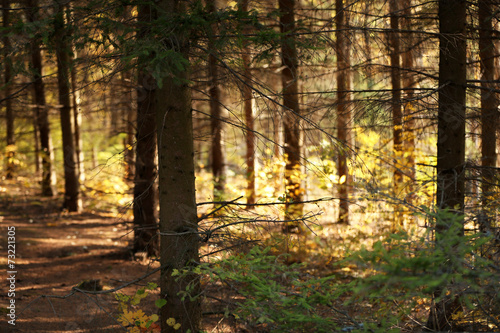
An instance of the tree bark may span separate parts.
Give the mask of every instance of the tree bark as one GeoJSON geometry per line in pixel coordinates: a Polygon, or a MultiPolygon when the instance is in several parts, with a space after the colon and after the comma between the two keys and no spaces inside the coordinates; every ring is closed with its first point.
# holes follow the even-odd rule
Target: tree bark
{"type": "MultiPolygon", "coordinates": [[[[7,146],[14,146],[15,144],[14,131],[14,115],[12,107],[11,93],[12,77],[12,61],[9,53],[11,48],[10,37],[8,36],[8,32],[10,17],[10,2],[7,0],[2,0],[3,27],[5,30],[4,35],[2,39],[3,43],[4,69],[4,89],[6,100],[5,98],[6,124],[6,142],[7,146]]],[[[15,172],[15,157],[16,151],[15,147],[11,147],[7,152],[6,175],[6,179],[13,179],[15,172]]]]}
{"type": "MultiPolygon", "coordinates": [[[[208,47],[209,52],[208,59],[208,69],[210,86],[209,88],[211,123],[211,166],[213,177],[214,189],[213,191],[214,201],[219,201],[223,200],[224,194],[225,177],[224,172],[224,161],[222,139],[222,120],[221,122],[222,110],[220,97],[221,95],[218,74],[218,67],[217,60],[214,54],[216,52],[214,36],[209,36],[208,47]]],[[[210,12],[215,12],[216,8],[215,0],[207,0],[207,10],[210,12]]],[[[212,31],[215,36],[216,31],[212,31]]]]}
{"type": "Polygon", "coordinates": [[[493,4],[498,5],[498,1],[486,0],[478,0],[479,18],[479,49],[481,77],[481,159],[482,173],[481,177],[482,207],[482,212],[479,226],[482,231],[486,231],[490,229],[493,216],[493,209],[489,208],[494,195],[495,183],[495,170],[497,162],[497,154],[496,149],[498,118],[498,109],[499,103],[497,93],[494,91],[495,87],[495,47],[493,39],[493,24],[492,20],[494,16],[493,4]]]}
{"type": "Polygon", "coordinates": [[[9,55],[11,47],[10,37],[9,37],[7,32],[10,24],[10,1],[6,0],[2,0],[2,4],[3,10],[2,9],[3,19],[3,27],[5,30],[5,35],[3,36],[4,68],[4,81],[5,85],[4,88],[6,100],[5,99],[6,119],[6,141],[7,145],[15,145],[14,132],[14,116],[10,94],[11,94],[12,76],[12,61],[9,55]]]}
{"type": "MultiPolygon", "coordinates": [[[[168,318],[173,318],[180,324],[182,332],[198,332],[201,318],[201,301],[199,297],[200,276],[194,273],[190,273],[179,276],[172,276],[172,273],[194,266],[199,262],[199,240],[195,188],[193,136],[190,86],[186,83],[189,78],[188,69],[177,71],[175,67],[166,69],[173,75],[164,76],[160,87],[155,95],[156,119],[158,130],[159,186],[161,248],[161,294],[167,301],[166,305],[160,309],[162,332],[179,332],[165,323],[168,318]],[[191,296],[183,298],[181,294],[188,289],[191,296]]],[[[163,39],[165,49],[176,52],[188,60],[189,39],[178,25],[168,38],[163,39]]],[[[177,0],[161,0],[158,4],[162,22],[171,22],[175,16],[184,14],[186,10],[184,2],[177,0]]]]}
{"type": "MultiPolygon", "coordinates": [[[[415,180],[415,135],[414,130],[415,126],[414,115],[414,101],[413,103],[414,94],[413,90],[416,84],[412,70],[414,66],[414,61],[413,38],[411,33],[404,37],[405,45],[402,62],[403,68],[402,77],[406,100],[403,112],[403,149],[405,153],[404,164],[405,162],[405,170],[408,175],[408,181],[407,194],[405,198],[408,203],[412,205],[413,199],[413,192],[414,188],[413,184],[415,180]]],[[[412,0],[404,0],[403,5],[403,13],[402,20],[403,30],[412,31],[412,23],[411,16],[412,0]]]]}
{"type": "MultiPolygon", "coordinates": [[[[302,175],[301,168],[300,121],[300,109],[298,97],[298,59],[294,34],[295,30],[295,0],[279,0],[279,9],[281,13],[280,20],[280,25],[282,36],[281,46],[282,54],[282,91],[284,110],[283,130],[284,132],[284,152],[286,161],[285,170],[285,220],[294,220],[303,216],[302,191],[301,181],[302,175]]],[[[288,222],[284,227],[284,232],[301,232],[302,228],[301,224],[296,222],[288,222]]]]}
{"type": "Polygon", "coordinates": [[[65,25],[63,5],[58,5],[57,12],[54,19],[55,37],[55,45],[57,60],[58,75],[57,76],[59,96],[61,129],[62,131],[62,143],[65,185],[65,191],[63,207],[69,211],[80,211],[82,207],[76,161],[71,105],[70,94],[71,90],[70,83],[70,68],[71,50],[65,25]]]}
{"type": "MultiPolygon", "coordinates": [[[[395,164],[393,186],[395,196],[400,195],[403,183],[403,174],[402,169],[404,164],[402,160],[403,154],[403,139],[402,135],[403,129],[403,120],[401,98],[401,66],[400,55],[401,51],[400,44],[399,21],[399,9],[398,0],[389,0],[390,22],[391,30],[389,34],[390,55],[391,73],[392,92],[391,103],[392,114],[393,136],[393,147],[395,159],[395,164]]],[[[399,214],[395,214],[395,220],[393,224],[393,232],[398,226],[401,226],[401,220],[402,216],[399,214]]]]}
{"type": "Polygon", "coordinates": [[[336,35],[337,73],[337,138],[339,142],[337,166],[337,171],[339,179],[338,187],[339,203],[339,210],[338,223],[345,224],[349,224],[349,186],[348,155],[349,132],[348,127],[350,123],[349,96],[348,91],[350,87],[349,80],[349,53],[350,47],[349,42],[344,29],[348,26],[344,3],[344,0],[336,0],[335,4],[336,8],[336,18],[335,16],[337,30],[336,35]]]}
{"type": "MultiPolygon", "coordinates": [[[[465,125],[466,91],[466,14],[467,4],[466,0],[440,0],[438,13],[440,34],[439,39],[440,52],[439,63],[438,127],[437,158],[437,183],[436,204],[439,209],[447,209],[459,215],[463,215],[464,209],[464,188],[465,178],[464,174],[465,160],[465,125]]],[[[459,310],[459,303],[456,295],[452,297],[443,294],[443,289],[439,288],[434,292],[434,298],[441,299],[431,306],[430,313],[426,326],[429,330],[444,331],[451,330],[453,325],[452,315],[459,310]]],[[[445,248],[441,243],[446,243],[447,247],[454,247],[451,241],[443,237],[451,222],[443,218],[436,222],[436,247],[445,248]]]]}
{"type": "MultiPolygon", "coordinates": [[[[42,196],[52,197],[56,192],[55,189],[55,174],[53,168],[53,158],[52,145],[50,135],[50,126],[48,116],[48,112],[45,95],[45,87],[42,76],[42,57],[39,43],[39,39],[36,37],[30,42],[30,48],[33,78],[34,96],[36,120],[39,133],[40,145],[40,153],[42,164],[42,173],[41,190],[42,196]]],[[[34,22],[38,20],[38,0],[26,0],[26,12],[28,22],[34,22]]]]}
{"type": "MultiPolygon", "coordinates": [[[[73,118],[75,142],[75,146],[76,168],[78,178],[80,183],[84,183],[85,179],[84,157],[83,150],[83,141],[81,137],[82,116],[80,109],[80,93],[77,88],[76,68],[72,65],[70,70],[71,76],[72,101],[73,111],[73,118]]],[[[76,53],[74,53],[74,57],[70,60],[74,63],[73,59],[76,59],[76,53]]]]}
{"type": "MultiPolygon", "coordinates": [[[[157,220],[157,191],[155,183],[157,166],[155,161],[157,145],[156,123],[154,97],[157,85],[153,77],[144,70],[139,68],[138,79],[137,104],[137,113],[136,122],[137,126],[136,137],[136,151],[134,191],[134,206],[133,210],[134,218],[134,243],[133,248],[134,252],[146,251],[150,257],[159,255],[159,238],[157,234],[158,225],[157,220]]],[[[139,25],[143,25],[138,32],[136,38],[140,39],[145,37],[149,32],[146,24],[154,19],[156,15],[150,5],[142,5],[138,7],[138,13],[137,20],[139,25]]]]}
{"type": "MultiPolygon", "coordinates": [[[[135,159],[136,148],[134,145],[134,136],[137,136],[135,128],[134,128],[137,123],[137,111],[132,107],[133,103],[132,91],[133,87],[131,86],[132,80],[130,71],[123,71],[121,79],[124,90],[124,118],[126,121],[125,132],[126,132],[124,160],[125,164],[125,181],[132,181],[135,176],[135,165],[136,157],[135,159]]],[[[139,82],[139,86],[143,83],[139,82]]],[[[156,149],[155,145],[154,149],[156,149]]]]}
{"type": "MultiPolygon", "coordinates": [[[[247,182],[246,197],[248,204],[255,204],[256,200],[255,177],[255,143],[254,122],[253,109],[252,80],[250,66],[251,61],[250,54],[250,50],[248,46],[248,41],[244,40],[243,42],[242,55],[242,59],[244,72],[243,73],[243,95],[246,132],[246,136],[245,140],[246,144],[246,161],[247,169],[246,178],[247,182]]],[[[242,0],[240,4],[242,12],[247,13],[248,11],[249,0],[242,0]]]]}

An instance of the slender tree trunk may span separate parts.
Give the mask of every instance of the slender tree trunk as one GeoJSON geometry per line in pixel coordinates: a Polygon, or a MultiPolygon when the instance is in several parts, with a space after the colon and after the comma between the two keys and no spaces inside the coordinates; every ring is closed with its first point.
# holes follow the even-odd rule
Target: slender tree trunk
{"type": "MultiPolygon", "coordinates": [[[[407,34],[404,39],[406,48],[403,53],[403,57],[402,61],[403,67],[402,77],[403,81],[403,86],[406,91],[405,95],[406,101],[403,113],[403,146],[406,158],[404,158],[405,168],[409,178],[407,182],[408,183],[406,201],[412,204],[413,200],[413,193],[414,189],[413,184],[415,180],[415,136],[414,132],[415,124],[413,113],[414,113],[414,107],[413,103],[414,93],[413,89],[415,88],[416,84],[413,73],[411,71],[414,66],[414,60],[413,39],[412,34],[407,34]]],[[[402,20],[403,30],[412,31],[411,11],[412,5],[412,0],[404,0],[403,5],[403,13],[402,20]]]]}
{"type": "Polygon", "coordinates": [[[348,26],[344,0],[336,0],[336,18],[335,16],[337,30],[336,35],[337,73],[337,137],[340,143],[339,144],[337,166],[337,171],[339,179],[338,189],[339,201],[339,212],[338,223],[345,224],[349,224],[349,187],[348,156],[349,132],[348,127],[350,122],[349,95],[348,91],[350,87],[349,80],[349,51],[350,47],[348,39],[344,30],[348,26]]]}
{"type": "MultiPolygon", "coordinates": [[[[439,39],[440,52],[439,67],[438,124],[437,159],[437,208],[442,209],[447,209],[461,216],[464,211],[464,188],[465,178],[464,174],[465,158],[465,124],[466,90],[466,16],[467,0],[440,0],[438,13],[440,34],[439,39]]],[[[452,297],[442,294],[443,290],[439,288],[433,293],[435,298],[441,297],[441,300],[432,305],[426,327],[429,329],[439,331],[447,331],[452,329],[453,320],[451,316],[459,310],[459,301],[456,295],[452,297]]],[[[450,222],[443,218],[436,224],[436,246],[442,248],[455,246],[450,239],[445,239],[443,235],[450,226],[450,222]]],[[[449,254],[451,256],[455,255],[452,249],[449,254]]]]}
{"type": "Polygon", "coordinates": [[[58,83],[61,127],[62,131],[62,144],[64,164],[65,191],[63,207],[71,211],[80,211],[82,207],[80,196],[79,182],[77,174],[77,170],[75,148],[72,118],[70,94],[71,90],[70,83],[70,70],[71,48],[68,42],[68,38],[65,26],[64,17],[63,6],[57,6],[59,7],[54,20],[56,34],[55,39],[57,61],[58,75],[58,83]]]}
{"type": "MultiPolygon", "coordinates": [[[[71,76],[72,101],[73,111],[73,121],[74,127],[75,145],[76,167],[78,178],[80,183],[83,183],[85,179],[84,158],[83,149],[83,142],[81,137],[81,133],[82,117],[80,110],[80,93],[77,88],[76,69],[74,66],[71,66],[70,72],[71,76]]],[[[76,59],[76,53],[74,53],[74,59],[76,59]]]]}
{"type": "MultiPolygon", "coordinates": [[[[394,180],[394,195],[398,197],[402,189],[403,177],[402,167],[403,145],[403,123],[401,97],[401,66],[400,55],[401,51],[400,46],[399,21],[399,4],[398,0],[389,0],[390,22],[391,30],[389,36],[391,72],[392,92],[391,102],[393,130],[393,146],[395,159],[394,180]]],[[[397,219],[393,224],[393,231],[398,228],[396,224],[401,225],[401,220],[402,216],[399,214],[395,214],[397,219]]]]}
{"type": "MultiPolygon", "coordinates": [[[[482,201],[482,216],[479,227],[483,231],[490,229],[493,215],[493,209],[489,208],[494,196],[495,182],[495,169],[497,162],[497,154],[496,149],[498,118],[498,107],[499,105],[497,93],[493,90],[498,86],[494,83],[495,77],[495,46],[493,40],[493,23],[492,21],[495,16],[493,2],[498,6],[498,1],[486,0],[478,0],[479,14],[479,50],[481,69],[481,157],[482,175],[481,183],[482,201]]],[[[499,9],[495,6],[495,10],[499,9]]]]}
{"type": "MultiPolygon", "coordinates": [[[[301,171],[300,122],[300,110],[298,96],[298,59],[294,34],[295,30],[295,0],[279,0],[279,9],[281,13],[280,22],[282,37],[282,90],[284,110],[284,119],[283,123],[284,137],[284,152],[286,160],[285,171],[285,192],[286,196],[285,215],[285,220],[293,220],[303,216],[302,191],[301,183],[302,175],[301,171]]],[[[301,224],[293,222],[284,225],[284,232],[294,231],[301,232],[301,224]]]]}
{"type": "Polygon", "coordinates": [[[10,38],[7,33],[10,23],[10,0],[2,0],[3,14],[3,28],[6,29],[5,35],[3,36],[4,64],[4,81],[5,85],[4,89],[6,98],[5,102],[6,114],[6,141],[7,145],[15,145],[14,132],[14,116],[11,99],[10,97],[11,93],[12,77],[12,67],[11,60],[9,56],[11,45],[10,38]]]}
{"type": "Polygon", "coordinates": [[[135,157],[136,149],[134,149],[134,135],[137,136],[134,126],[137,122],[136,118],[137,114],[132,106],[133,102],[131,82],[131,75],[130,71],[123,71],[122,74],[122,85],[125,89],[124,96],[124,107],[126,122],[125,157],[124,155],[125,165],[125,178],[128,182],[134,179],[135,169],[135,157]]]}
{"type": "MultiPolygon", "coordinates": [[[[2,0],[3,27],[5,30],[4,35],[2,39],[3,43],[4,67],[4,82],[5,84],[4,89],[6,100],[5,99],[6,121],[6,142],[9,147],[15,145],[14,130],[14,116],[11,99],[12,71],[11,59],[9,53],[11,48],[10,37],[8,36],[8,32],[10,17],[10,1],[6,0],[2,0]]],[[[8,150],[6,168],[6,178],[11,179],[14,177],[15,169],[14,159],[15,160],[16,149],[13,147],[8,150]]]]}
{"type": "MultiPolygon", "coordinates": [[[[208,67],[210,87],[209,87],[211,122],[211,153],[212,157],[211,162],[214,186],[214,201],[218,201],[223,200],[224,194],[225,175],[224,174],[224,162],[222,140],[222,120],[221,122],[222,110],[220,96],[221,96],[219,84],[217,59],[214,54],[216,52],[214,44],[215,45],[214,36],[210,36],[208,43],[209,54],[208,59],[208,67]]],[[[209,12],[215,12],[216,8],[215,0],[207,0],[207,8],[209,12]]]]}
{"type": "MultiPolygon", "coordinates": [[[[45,88],[42,76],[42,57],[39,43],[39,39],[35,37],[30,44],[30,48],[32,68],[33,77],[34,97],[36,119],[40,140],[40,152],[42,164],[42,172],[41,191],[43,196],[52,196],[56,193],[55,188],[55,174],[53,168],[53,158],[52,145],[50,137],[50,127],[45,96],[45,88]]],[[[26,10],[28,22],[35,22],[38,18],[38,0],[26,0],[26,10]]]]}
{"type": "MultiPolygon", "coordinates": [[[[156,82],[151,75],[140,69],[138,75],[137,106],[137,112],[136,151],[134,195],[134,243],[133,248],[134,252],[146,251],[150,257],[159,255],[159,238],[157,234],[158,225],[157,220],[157,191],[155,183],[156,173],[156,156],[157,142],[155,109],[154,102],[155,102],[154,95],[157,88],[156,82]]],[[[156,15],[150,5],[142,5],[138,7],[138,15],[137,19],[139,24],[146,24],[154,19],[156,15]]],[[[145,37],[149,33],[147,27],[145,26],[140,28],[136,38],[140,39],[145,37]]]]}
{"type": "MultiPolygon", "coordinates": [[[[248,46],[248,41],[244,41],[242,51],[242,60],[244,69],[243,78],[244,82],[243,89],[243,95],[245,120],[245,124],[247,129],[246,134],[246,158],[247,172],[246,176],[247,182],[246,196],[248,204],[254,204],[256,201],[255,176],[255,145],[254,122],[253,109],[252,80],[250,67],[251,65],[250,50],[248,46]]],[[[248,11],[249,0],[240,1],[241,11],[247,13],[248,11]]]]}
{"type": "MultiPolygon", "coordinates": [[[[161,294],[167,301],[166,305],[160,309],[162,332],[179,332],[165,323],[168,318],[174,318],[181,326],[181,332],[198,332],[201,318],[201,300],[199,296],[200,276],[194,273],[177,276],[171,276],[176,271],[181,271],[186,268],[195,266],[199,261],[199,242],[195,186],[192,111],[190,88],[186,82],[189,78],[188,69],[180,71],[170,67],[173,75],[163,77],[162,85],[155,95],[155,106],[157,111],[158,143],[160,206],[161,258],[161,294]],[[182,297],[181,293],[189,287],[189,294],[195,298],[182,297]]],[[[164,48],[178,53],[188,60],[189,40],[180,26],[172,35],[163,38],[164,48]]],[[[172,16],[184,14],[186,10],[184,2],[177,0],[161,0],[158,4],[161,11],[162,20],[167,22],[173,20],[172,16]]]]}

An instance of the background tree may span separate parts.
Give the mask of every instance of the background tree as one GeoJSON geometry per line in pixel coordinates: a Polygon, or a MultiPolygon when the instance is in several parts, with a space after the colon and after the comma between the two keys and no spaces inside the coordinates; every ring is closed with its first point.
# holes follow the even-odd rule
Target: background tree
{"type": "Polygon", "coordinates": [[[348,4],[342,0],[336,0],[335,4],[336,10],[335,23],[336,21],[336,38],[337,72],[337,137],[339,144],[337,166],[337,171],[339,179],[338,187],[339,203],[339,211],[338,222],[342,224],[349,224],[349,193],[350,179],[348,167],[349,137],[350,116],[349,103],[349,96],[350,84],[349,71],[350,43],[348,35],[347,37],[348,21],[347,10],[348,4]]]}
{"type": "Polygon", "coordinates": [[[478,0],[479,40],[479,49],[481,80],[481,158],[482,174],[481,185],[483,213],[480,223],[480,228],[484,231],[489,230],[492,225],[492,213],[490,208],[488,207],[495,192],[495,170],[497,163],[497,154],[498,108],[499,105],[497,92],[495,88],[495,73],[497,73],[495,63],[495,56],[499,57],[495,52],[495,47],[493,37],[493,19],[495,15],[494,8],[499,5],[498,1],[486,0],[478,0]]]}
{"type": "MultiPolygon", "coordinates": [[[[242,59],[244,71],[243,74],[243,85],[242,89],[243,105],[245,117],[246,133],[245,137],[246,147],[246,158],[247,174],[246,172],[247,183],[246,196],[248,204],[253,204],[256,202],[255,179],[255,139],[254,126],[253,103],[252,84],[251,61],[251,55],[248,41],[244,39],[243,41],[242,54],[242,59]]],[[[244,13],[248,13],[249,0],[241,0],[239,3],[239,9],[244,13]]],[[[243,30],[249,34],[251,32],[248,28],[243,30]]]]}
{"type": "Polygon", "coordinates": [[[12,76],[12,60],[9,56],[11,46],[9,34],[10,16],[10,5],[9,1],[3,0],[2,3],[3,10],[2,8],[4,35],[2,39],[3,45],[4,79],[5,105],[6,117],[5,115],[6,123],[6,142],[10,149],[6,151],[7,159],[7,172],[6,177],[11,180],[14,176],[15,170],[15,163],[14,163],[16,151],[14,146],[15,142],[14,129],[14,114],[12,106],[12,102],[11,89],[13,77],[12,76]]]}
{"type": "MultiPolygon", "coordinates": [[[[45,87],[42,75],[43,71],[42,56],[40,48],[40,37],[36,36],[31,41],[30,46],[31,70],[33,78],[33,84],[36,122],[39,133],[42,167],[41,192],[43,196],[53,196],[55,193],[55,176],[52,163],[53,157],[48,111],[45,94],[45,87]]],[[[26,11],[27,21],[32,24],[39,19],[38,14],[38,2],[35,0],[26,0],[26,11]]]]}
{"type": "Polygon", "coordinates": [[[58,3],[56,8],[56,12],[54,18],[54,46],[56,51],[58,72],[57,73],[60,110],[60,117],[62,133],[62,147],[64,159],[64,168],[65,190],[63,207],[71,211],[80,211],[82,207],[80,195],[80,188],[77,172],[74,137],[72,117],[70,93],[71,89],[70,82],[71,46],[69,43],[69,37],[65,25],[64,7],[58,3]]]}
{"type": "MultiPolygon", "coordinates": [[[[211,167],[213,176],[214,190],[214,201],[219,201],[223,199],[224,195],[224,188],[225,180],[224,169],[224,161],[222,139],[222,107],[221,94],[219,82],[219,74],[217,59],[215,55],[216,39],[217,30],[214,24],[210,30],[210,34],[208,42],[208,72],[210,84],[209,86],[211,135],[211,167]]],[[[215,0],[207,0],[207,12],[213,14],[217,10],[215,0]]]]}
{"type": "MultiPolygon", "coordinates": [[[[134,221],[134,252],[146,251],[151,256],[157,256],[159,252],[159,237],[157,237],[157,210],[158,200],[155,180],[157,175],[156,158],[157,144],[156,133],[155,94],[157,87],[155,79],[147,72],[146,68],[139,68],[138,75],[137,106],[137,124],[136,153],[134,191],[134,205],[133,209],[134,221]]],[[[135,37],[139,40],[143,40],[152,34],[150,25],[156,18],[156,11],[150,4],[138,6],[137,22],[139,29],[135,37]]],[[[152,57],[148,55],[145,59],[139,59],[139,63],[143,63],[152,57]]]]}
{"type": "MultiPolygon", "coordinates": [[[[283,113],[284,153],[286,162],[285,169],[285,198],[286,202],[285,211],[285,220],[290,221],[302,216],[303,209],[302,198],[301,158],[300,125],[301,116],[298,95],[298,83],[299,79],[298,72],[298,58],[295,39],[295,0],[279,0],[281,41],[282,83],[283,113]]],[[[285,224],[284,231],[290,231],[301,228],[297,222],[285,224]]]]}

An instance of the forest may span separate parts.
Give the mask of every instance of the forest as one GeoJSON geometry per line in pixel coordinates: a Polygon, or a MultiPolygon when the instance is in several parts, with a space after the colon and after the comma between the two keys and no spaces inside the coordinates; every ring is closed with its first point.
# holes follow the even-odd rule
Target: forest
{"type": "Polygon", "coordinates": [[[500,0],[17,0],[1,0],[0,53],[0,200],[1,332],[500,332],[500,162],[497,157],[500,97],[500,0]]]}

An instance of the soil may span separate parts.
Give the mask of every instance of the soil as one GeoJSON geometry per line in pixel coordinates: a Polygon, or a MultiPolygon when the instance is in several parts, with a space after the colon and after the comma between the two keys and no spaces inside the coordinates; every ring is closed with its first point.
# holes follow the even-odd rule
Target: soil
{"type": "MultiPolygon", "coordinates": [[[[0,332],[127,332],[117,321],[119,306],[113,293],[96,294],[76,291],[72,288],[87,280],[95,280],[104,291],[119,287],[154,270],[160,264],[141,258],[135,260],[128,248],[132,235],[129,223],[120,216],[103,212],[68,213],[61,211],[61,198],[45,198],[36,196],[35,191],[15,182],[3,181],[0,185],[0,261],[2,271],[0,302],[0,332]],[[8,231],[15,227],[15,252],[14,267],[8,269],[8,231]],[[14,300],[16,320],[10,322],[8,305],[14,300]],[[15,274],[15,283],[11,284],[12,280],[6,278],[15,274]],[[12,298],[11,291],[16,294],[12,298]]],[[[156,272],[140,282],[128,286],[118,291],[129,295],[148,282],[158,282],[160,273],[156,272]]],[[[154,296],[150,302],[143,302],[145,311],[154,311],[154,296]]]]}

